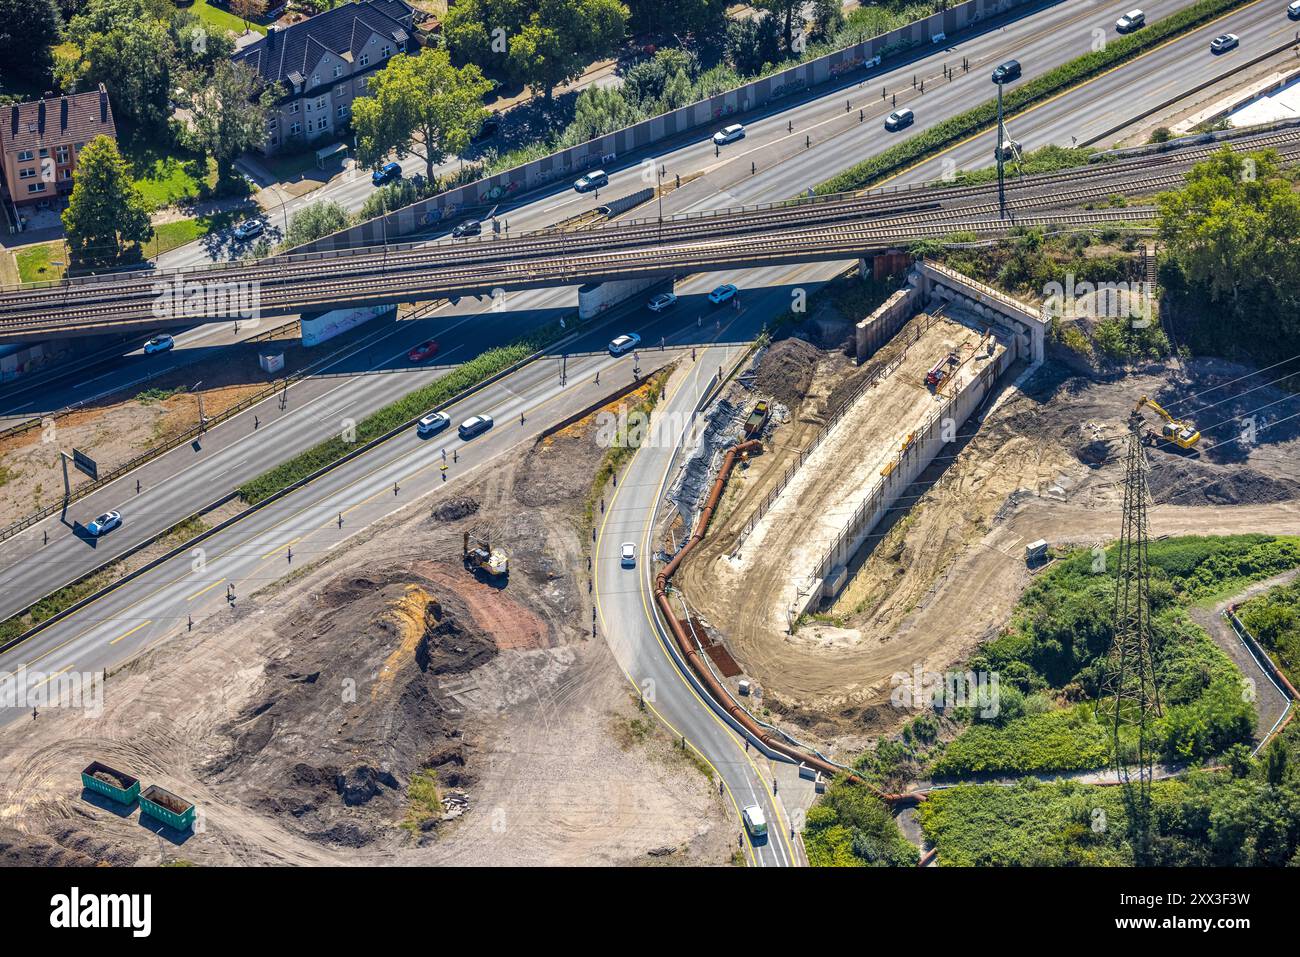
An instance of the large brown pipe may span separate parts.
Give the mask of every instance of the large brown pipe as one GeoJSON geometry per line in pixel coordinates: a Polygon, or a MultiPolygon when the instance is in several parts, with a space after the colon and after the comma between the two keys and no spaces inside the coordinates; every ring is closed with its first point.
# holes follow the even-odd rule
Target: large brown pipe
{"type": "Polygon", "coordinates": [[[913,805],[926,799],[925,793],[890,794],[881,791],[873,785],[815,755],[806,753],[782,740],[760,725],[737,703],[725,687],[702,660],[699,652],[672,608],[667,595],[667,585],[687,553],[704,538],[730,474],[739,457],[762,449],[761,441],[751,439],[738,444],[728,451],[699,518],[694,532],[685,545],[660,572],[656,579],[655,598],[687,662],[714,699],[750,734],[770,749],[830,775],[847,774],[850,781],[864,785],[884,801],[895,806],[913,805]]]}

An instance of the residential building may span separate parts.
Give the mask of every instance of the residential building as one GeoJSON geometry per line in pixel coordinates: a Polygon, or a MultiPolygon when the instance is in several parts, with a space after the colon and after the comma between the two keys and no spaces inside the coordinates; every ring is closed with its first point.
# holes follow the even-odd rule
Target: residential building
{"type": "Polygon", "coordinates": [[[55,97],[50,93],[40,100],[15,104],[0,109],[0,167],[5,193],[16,207],[61,205],[61,199],[72,191],[75,169],[81,149],[99,134],[116,138],[116,129],[106,88],[100,83],[98,90],[55,97]]]}
{"type": "Polygon", "coordinates": [[[239,50],[231,59],[252,69],[278,93],[268,124],[263,153],[269,155],[335,140],[350,123],[352,102],[364,93],[370,75],[384,66],[392,56],[406,51],[413,32],[414,9],[402,0],[355,0],[290,26],[270,29],[265,37],[239,50]]]}

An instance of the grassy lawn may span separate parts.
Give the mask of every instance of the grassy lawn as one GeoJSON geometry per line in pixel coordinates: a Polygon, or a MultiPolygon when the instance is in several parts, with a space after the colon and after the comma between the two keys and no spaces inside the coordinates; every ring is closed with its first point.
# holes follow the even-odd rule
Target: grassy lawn
{"type": "Polygon", "coordinates": [[[124,157],[130,165],[135,183],[151,206],[155,209],[197,198],[212,191],[217,183],[215,165],[196,154],[186,152],[172,144],[128,128],[119,135],[119,147],[124,157]]]}
{"type": "MultiPolygon", "coordinates": [[[[238,35],[242,35],[245,31],[244,21],[239,17],[218,7],[211,5],[205,0],[196,0],[190,8],[196,16],[218,29],[231,31],[238,35]]],[[[250,21],[248,27],[262,34],[267,32],[266,27],[250,21]]]]}
{"type": "Polygon", "coordinates": [[[188,219],[179,220],[155,226],[155,236],[146,244],[145,255],[151,258],[201,238],[211,233],[225,228],[237,221],[247,217],[254,208],[246,207],[188,219]]]}
{"type": "Polygon", "coordinates": [[[66,263],[63,244],[58,242],[25,247],[16,251],[15,256],[21,281],[29,282],[57,280],[63,276],[66,265],[53,265],[55,261],[66,263]]]}
{"type": "MultiPolygon", "coordinates": [[[[310,150],[299,153],[280,154],[270,157],[257,157],[259,163],[272,173],[278,182],[287,182],[295,180],[302,174],[317,169],[315,151],[310,150]]],[[[340,165],[337,158],[327,164],[327,169],[332,172],[340,165]]]]}

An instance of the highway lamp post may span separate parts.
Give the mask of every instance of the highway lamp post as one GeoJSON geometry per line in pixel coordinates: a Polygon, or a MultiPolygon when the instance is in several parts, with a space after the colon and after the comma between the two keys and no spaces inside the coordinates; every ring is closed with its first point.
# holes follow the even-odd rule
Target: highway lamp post
{"type": "Polygon", "coordinates": [[[1006,215],[1005,206],[1005,190],[1003,144],[1004,127],[1003,122],[1003,84],[996,76],[993,81],[997,87],[997,135],[996,158],[998,187],[999,215],[1000,219],[1004,219],[1006,215]]]}

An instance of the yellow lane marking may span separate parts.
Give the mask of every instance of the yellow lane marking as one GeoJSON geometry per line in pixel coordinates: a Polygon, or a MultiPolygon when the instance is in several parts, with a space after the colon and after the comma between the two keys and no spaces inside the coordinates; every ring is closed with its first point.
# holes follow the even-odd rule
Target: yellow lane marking
{"type": "Polygon", "coordinates": [[[147,620],[131,629],[108,643],[110,645],[114,645],[139,631],[148,625],[152,623],[151,620],[147,620]]]}

